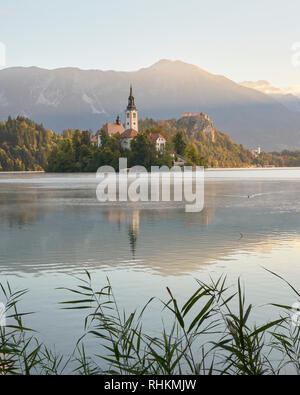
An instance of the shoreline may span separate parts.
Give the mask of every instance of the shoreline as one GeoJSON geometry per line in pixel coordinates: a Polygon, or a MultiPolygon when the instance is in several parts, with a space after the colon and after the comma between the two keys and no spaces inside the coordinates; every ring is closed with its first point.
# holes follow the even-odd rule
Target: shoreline
{"type": "Polygon", "coordinates": [[[0,171],[0,175],[3,174],[36,174],[41,173],[39,174],[47,173],[44,171],[4,171],[0,171]]]}
{"type": "Polygon", "coordinates": [[[261,170],[300,170],[300,167],[256,167],[258,168],[252,167],[247,168],[241,167],[243,168],[236,167],[238,168],[205,168],[205,171],[228,171],[241,170],[245,171],[254,170],[252,171],[261,170]]]}
{"type": "MultiPolygon", "coordinates": [[[[243,171],[253,171],[260,170],[258,171],[267,170],[300,170],[300,166],[298,167],[256,167],[258,168],[252,167],[247,168],[249,167],[223,168],[205,168],[204,170],[208,172],[215,171],[238,171],[236,170],[243,171]]],[[[90,174],[92,173],[78,172],[71,173],[67,172],[63,172],[55,173],[43,171],[0,171],[0,176],[3,174],[14,174],[18,175],[19,174],[90,174]]]]}

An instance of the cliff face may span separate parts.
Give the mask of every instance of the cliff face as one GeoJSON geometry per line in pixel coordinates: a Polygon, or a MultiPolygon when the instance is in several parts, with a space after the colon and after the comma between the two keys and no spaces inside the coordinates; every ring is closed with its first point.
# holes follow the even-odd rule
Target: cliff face
{"type": "Polygon", "coordinates": [[[215,142],[215,128],[213,123],[208,115],[204,113],[201,113],[200,116],[184,117],[178,120],[177,124],[179,128],[181,128],[185,130],[189,137],[198,140],[200,136],[200,132],[204,132],[211,140],[213,142],[215,142]]]}

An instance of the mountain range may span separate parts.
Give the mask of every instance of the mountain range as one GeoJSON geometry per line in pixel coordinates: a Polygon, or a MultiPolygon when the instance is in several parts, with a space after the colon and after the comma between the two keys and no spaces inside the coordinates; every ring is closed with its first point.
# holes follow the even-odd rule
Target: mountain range
{"type": "Polygon", "coordinates": [[[282,104],[287,108],[292,111],[296,111],[300,112],[300,97],[299,97],[289,89],[281,89],[274,86],[269,82],[264,80],[257,81],[245,81],[239,84],[249,88],[255,89],[270,96],[282,104]]]}
{"type": "Polygon", "coordinates": [[[236,142],[244,145],[250,149],[260,145],[264,151],[300,148],[300,112],[294,111],[271,96],[252,87],[242,86],[221,75],[214,75],[196,66],[179,61],[161,60],[152,66],[132,72],[127,72],[92,70],[82,70],[74,68],[66,68],[50,70],[35,67],[25,68],[7,68],[0,71],[0,120],[5,120],[10,115],[14,117],[21,115],[42,123],[56,132],[60,132],[67,128],[74,128],[98,130],[104,122],[113,121],[120,114],[123,120],[129,92],[129,84],[133,84],[136,102],[141,118],[168,119],[181,117],[182,112],[204,112],[208,114],[218,129],[227,134],[236,142]]]}

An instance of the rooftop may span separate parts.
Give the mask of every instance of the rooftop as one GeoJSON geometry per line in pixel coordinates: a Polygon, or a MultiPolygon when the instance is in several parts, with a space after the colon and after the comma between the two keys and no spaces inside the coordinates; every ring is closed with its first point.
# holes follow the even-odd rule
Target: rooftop
{"type": "Polygon", "coordinates": [[[162,135],[158,133],[153,133],[149,134],[149,139],[150,137],[151,141],[155,142],[160,138],[164,138],[164,139],[166,138],[162,135]]]}
{"type": "Polygon", "coordinates": [[[128,129],[121,135],[121,139],[132,138],[136,137],[138,134],[138,132],[136,130],[132,129],[128,129]]]}
{"type": "Polygon", "coordinates": [[[102,129],[97,133],[99,133],[103,130],[111,136],[112,135],[119,133],[121,134],[124,133],[125,129],[123,125],[121,123],[120,125],[116,123],[108,123],[104,125],[103,125],[102,129]]]}

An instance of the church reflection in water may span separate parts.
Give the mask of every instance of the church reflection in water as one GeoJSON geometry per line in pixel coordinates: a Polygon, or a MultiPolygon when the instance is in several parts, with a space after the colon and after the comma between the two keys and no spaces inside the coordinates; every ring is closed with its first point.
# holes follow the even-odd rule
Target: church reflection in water
{"type": "Polygon", "coordinates": [[[140,226],[140,210],[134,210],[131,214],[131,218],[130,222],[128,226],[129,230],[128,230],[131,249],[133,256],[134,257],[135,257],[136,251],[137,239],[139,234],[140,226]]]}
{"type": "Polygon", "coordinates": [[[107,215],[108,223],[118,224],[120,230],[124,223],[128,228],[128,233],[131,250],[133,257],[135,257],[138,237],[140,230],[140,209],[135,209],[133,210],[110,210],[107,215]]]}
{"type": "MultiPolygon", "coordinates": [[[[119,230],[126,225],[130,247],[133,258],[136,258],[138,238],[140,232],[140,227],[142,220],[147,221],[147,220],[154,221],[165,219],[170,221],[174,216],[174,212],[171,210],[163,210],[157,211],[153,210],[129,209],[112,209],[106,212],[105,216],[107,221],[111,224],[117,225],[119,230]]],[[[188,214],[183,216],[183,225],[185,229],[192,227],[196,227],[201,226],[208,227],[215,213],[215,208],[210,207],[204,209],[202,212],[192,216],[188,214]]]]}

